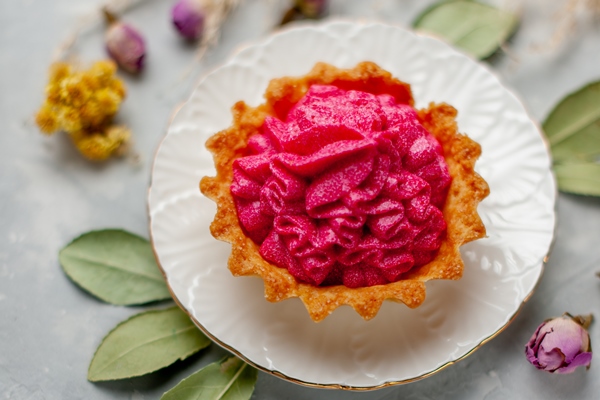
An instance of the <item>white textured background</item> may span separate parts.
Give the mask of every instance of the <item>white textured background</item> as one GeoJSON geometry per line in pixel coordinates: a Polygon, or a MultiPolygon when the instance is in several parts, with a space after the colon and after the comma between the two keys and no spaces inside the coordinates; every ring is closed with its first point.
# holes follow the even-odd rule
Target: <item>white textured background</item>
{"type": "MultiPolygon", "coordinates": [[[[125,160],[96,165],[83,161],[63,136],[45,138],[38,133],[31,117],[42,101],[47,68],[55,48],[71,33],[78,21],[93,12],[101,2],[96,0],[1,0],[0,5],[0,399],[156,399],[184,377],[226,354],[215,346],[186,361],[143,378],[94,385],[86,381],[87,366],[100,340],[115,324],[142,309],[115,307],[99,302],[70,283],[58,265],[57,250],[84,231],[109,227],[122,227],[147,237],[146,196],[151,159],[168,123],[171,110],[188,96],[197,75],[219,64],[240,44],[266,35],[279,18],[287,2],[274,0],[248,0],[226,23],[220,45],[211,51],[189,79],[179,78],[193,60],[194,50],[177,39],[169,23],[170,0],[148,0],[125,16],[145,33],[148,43],[147,69],[139,79],[125,76],[130,92],[121,110],[120,118],[134,129],[136,151],[141,155],[142,163],[136,166],[125,160]]],[[[370,393],[324,391],[300,387],[260,373],[254,399],[538,399],[596,399],[600,390],[600,367],[595,360],[591,369],[566,376],[552,375],[537,371],[526,362],[521,350],[540,321],[568,310],[572,314],[593,312],[600,319],[600,280],[593,275],[600,267],[600,200],[560,194],[558,204],[558,227],[553,253],[537,291],[508,329],[467,359],[423,381],[370,393]]],[[[542,121],[558,99],[590,81],[600,79],[600,27],[582,20],[579,28],[555,47],[547,43],[556,25],[555,12],[564,1],[523,0],[522,25],[510,44],[511,53],[494,57],[490,63],[508,85],[519,94],[534,117],[542,121]]],[[[377,19],[406,26],[430,1],[416,0],[333,0],[330,14],[377,19]]],[[[82,37],[77,48],[84,61],[103,57],[101,31],[93,31],[82,37]]],[[[600,323],[595,323],[590,332],[595,347],[600,346],[600,323]]]]}

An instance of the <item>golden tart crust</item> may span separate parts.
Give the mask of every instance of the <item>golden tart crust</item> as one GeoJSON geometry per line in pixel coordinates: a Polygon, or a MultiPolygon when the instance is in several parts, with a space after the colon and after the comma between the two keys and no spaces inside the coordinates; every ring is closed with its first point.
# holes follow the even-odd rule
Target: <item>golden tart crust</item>
{"type": "Polygon", "coordinates": [[[259,131],[267,114],[284,118],[291,107],[305,95],[312,84],[334,85],[346,90],[360,90],[376,94],[386,93],[395,97],[398,103],[414,105],[409,85],[392,77],[390,73],[369,62],[362,62],[352,69],[345,70],[319,62],[306,76],[277,78],[271,81],[265,94],[266,102],[254,108],[240,101],[232,107],[233,123],[231,127],[212,136],[205,145],[213,155],[217,173],[216,177],[204,177],[199,184],[202,193],[217,203],[217,213],[210,227],[213,237],[233,244],[228,266],[234,276],[260,276],[265,283],[265,296],[268,301],[275,302],[298,296],[305,305],[311,318],[318,323],[341,305],[350,305],[366,320],[373,318],[378,312],[383,301],[387,299],[403,303],[412,308],[418,307],[425,299],[425,282],[434,279],[456,280],[462,277],[464,266],[459,250],[460,245],[485,236],[485,228],[477,212],[477,206],[489,193],[488,185],[473,169],[481,151],[479,144],[459,133],[455,119],[457,112],[452,106],[445,104],[433,104],[418,112],[419,121],[441,144],[452,180],[442,213],[447,224],[446,235],[436,256],[430,263],[412,269],[403,276],[401,280],[383,285],[355,288],[349,288],[341,285],[322,287],[297,282],[289,272],[264,260],[259,253],[259,246],[244,234],[240,226],[230,189],[233,177],[232,161],[243,156],[249,137],[259,131]]]}

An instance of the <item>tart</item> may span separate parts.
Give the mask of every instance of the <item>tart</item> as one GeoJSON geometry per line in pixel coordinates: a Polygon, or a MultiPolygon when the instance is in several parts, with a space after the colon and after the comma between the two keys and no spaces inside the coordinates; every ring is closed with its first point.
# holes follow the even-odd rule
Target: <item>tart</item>
{"type": "Polygon", "coordinates": [[[275,302],[294,297],[300,297],[313,321],[321,321],[340,305],[350,305],[365,319],[373,319],[386,299],[404,303],[413,309],[425,300],[425,282],[432,279],[460,279],[464,266],[458,249],[462,244],[485,236],[485,228],[477,212],[477,204],[490,193],[487,184],[473,169],[481,150],[477,143],[457,131],[456,109],[446,104],[432,104],[424,110],[415,110],[410,87],[373,63],[364,62],[347,71],[319,62],[306,76],[277,78],[271,81],[265,94],[266,102],[254,108],[240,101],[233,106],[233,125],[207,140],[207,148],[213,153],[217,176],[203,178],[200,183],[202,193],[217,203],[217,213],[211,227],[213,237],[233,244],[228,266],[234,276],[259,276],[264,280],[266,300],[275,302]]]}

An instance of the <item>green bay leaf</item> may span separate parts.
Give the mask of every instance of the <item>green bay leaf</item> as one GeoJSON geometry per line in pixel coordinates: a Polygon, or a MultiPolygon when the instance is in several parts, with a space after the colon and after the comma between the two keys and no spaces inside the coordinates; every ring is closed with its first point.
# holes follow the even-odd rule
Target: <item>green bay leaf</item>
{"type": "Polygon", "coordinates": [[[600,81],[587,85],[564,98],[551,112],[543,124],[543,128],[549,140],[553,157],[556,163],[582,163],[597,162],[600,158],[600,81]]]}
{"type": "Polygon", "coordinates": [[[102,381],[129,378],[146,374],[167,366],[178,360],[182,360],[208,346],[211,342],[206,336],[201,333],[186,314],[177,307],[167,308],[168,309],[148,311],[136,315],[116,326],[103,340],[96,352],[90,364],[88,374],[88,381],[102,381]]]}
{"type": "Polygon", "coordinates": [[[109,303],[119,305],[132,305],[167,299],[171,297],[161,272],[158,267],[150,244],[146,239],[122,230],[110,229],[86,233],[74,240],[59,252],[59,260],[66,274],[76,283],[88,292],[109,303]]]}
{"type": "Polygon", "coordinates": [[[556,105],[543,124],[543,129],[549,141],[554,161],[554,168],[557,178],[558,186],[561,191],[584,195],[600,196],[600,80],[589,84],[568,95],[556,105]]]}
{"type": "Polygon", "coordinates": [[[257,379],[257,370],[236,357],[229,357],[218,362],[212,363],[186,378],[169,391],[163,394],[160,400],[245,400],[250,399],[257,379]]]}
{"type": "Polygon", "coordinates": [[[583,195],[600,196],[600,164],[596,163],[588,163],[584,164],[558,164],[554,166],[558,184],[560,190],[571,193],[583,195]]]}
{"type": "Polygon", "coordinates": [[[414,28],[422,31],[431,33],[464,50],[475,57],[482,59],[490,56],[507,40],[517,27],[518,19],[514,14],[483,4],[474,1],[462,0],[454,0],[450,1],[442,1],[426,9],[413,23],[414,28]]]}

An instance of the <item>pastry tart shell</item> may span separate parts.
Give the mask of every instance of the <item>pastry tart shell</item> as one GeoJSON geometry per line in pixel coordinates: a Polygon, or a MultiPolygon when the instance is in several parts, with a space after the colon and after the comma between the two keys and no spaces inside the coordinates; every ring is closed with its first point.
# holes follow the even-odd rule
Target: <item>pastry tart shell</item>
{"type": "Polygon", "coordinates": [[[306,76],[277,78],[271,81],[265,94],[266,102],[253,108],[242,102],[236,103],[232,108],[233,122],[230,127],[212,136],[205,144],[213,156],[217,173],[215,177],[204,177],[199,184],[202,193],[217,203],[217,212],[210,228],[212,236],[233,245],[228,265],[233,276],[259,276],[264,282],[266,300],[276,302],[295,297],[300,298],[312,319],[318,323],[340,306],[349,305],[362,317],[367,320],[376,316],[384,300],[400,302],[411,308],[417,307],[425,301],[426,291],[425,282],[435,279],[457,280],[462,277],[464,266],[459,249],[461,245],[485,236],[485,228],[477,212],[477,206],[489,193],[488,184],[473,170],[481,151],[480,145],[458,131],[456,120],[457,111],[448,104],[430,104],[427,109],[417,110],[420,122],[441,144],[452,180],[442,212],[447,225],[446,233],[436,257],[429,263],[412,269],[403,275],[400,280],[388,284],[357,288],[349,288],[342,285],[320,287],[298,282],[286,269],[275,266],[262,258],[258,245],[245,235],[240,226],[230,188],[233,177],[233,161],[244,156],[249,137],[259,131],[267,114],[283,119],[291,107],[302,98],[313,84],[333,85],[346,90],[360,90],[376,94],[390,94],[400,103],[414,105],[409,85],[394,78],[374,63],[364,62],[351,69],[341,69],[319,62],[306,76]]]}

